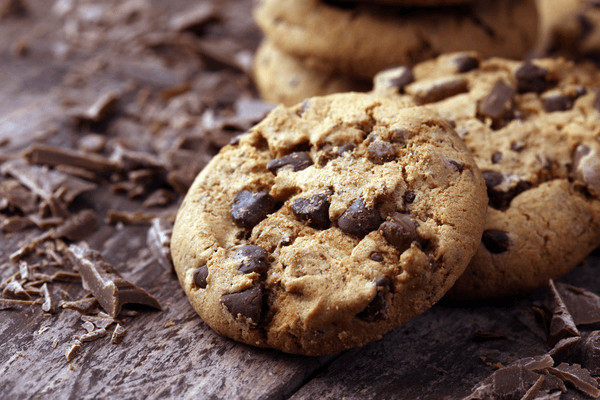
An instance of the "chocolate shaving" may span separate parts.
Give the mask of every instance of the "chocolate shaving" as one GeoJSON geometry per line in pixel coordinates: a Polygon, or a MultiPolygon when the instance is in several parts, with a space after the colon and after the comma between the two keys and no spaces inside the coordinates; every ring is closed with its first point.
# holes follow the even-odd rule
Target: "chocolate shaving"
{"type": "Polygon", "coordinates": [[[84,110],[77,111],[72,114],[72,117],[78,120],[92,122],[98,122],[106,118],[115,108],[120,96],[120,94],[116,92],[108,92],[103,94],[92,104],[88,108],[84,110]]]}
{"type": "Polygon", "coordinates": [[[120,222],[127,224],[135,225],[142,224],[147,224],[158,218],[174,219],[172,214],[164,214],[144,212],[141,211],[131,212],[113,210],[109,210],[106,219],[106,223],[111,225],[120,222]]]}
{"type": "Polygon", "coordinates": [[[600,396],[600,391],[597,380],[591,376],[589,370],[583,368],[578,364],[572,364],[562,363],[555,367],[548,368],[548,371],[552,374],[558,377],[564,381],[570,383],[578,389],[592,397],[596,398],[600,396]]]}
{"type": "Polygon", "coordinates": [[[53,300],[49,290],[46,283],[44,283],[41,288],[41,292],[43,296],[44,300],[44,301],[41,307],[44,312],[50,313],[54,313],[55,309],[54,301],[53,300]]]}
{"type": "Polygon", "coordinates": [[[82,323],[82,327],[89,333],[95,330],[96,328],[94,324],[90,321],[84,321],[86,322],[82,323]]]}
{"type": "Polygon", "coordinates": [[[29,306],[42,303],[40,299],[35,300],[26,300],[10,299],[0,298],[0,310],[6,310],[16,308],[22,308],[25,306],[29,306]]]}
{"type": "Polygon", "coordinates": [[[35,225],[28,217],[15,216],[4,219],[0,227],[4,232],[10,233],[19,232],[35,225]]]}
{"type": "Polygon", "coordinates": [[[72,241],[79,241],[96,230],[97,222],[97,218],[95,212],[91,210],[83,210],[78,213],[69,217],[64,224],[58,227],[54,232],[52,236],[54,238],[65,238],[72,241]]]}
{"type": "Polygon", "coordinates": [[[115,327],[111,336],[111,343],[116,344],[120,343],[127,332],[127,329],[121,325],[117,323],[115,327]]]}
{"type": "Polygon", "coordinates": [[[13,280],[6,285],[3,290],[2,295],[6,297],[21,299],[30,299],[31,297],[23,287],[18,281],[13,280]]]}
{"type": "Polygon", "coordinates": [[[41,164],[51,166],[58,166],[65,165],[80,168],[89,171],[107,173],[118,171],[118,165],[113,161],[99,155],[80,151],[67,149],[41,144],[34,144],[24,153],[24,157],[32,164],[41,164]]]}
{"type": "Polygon", "coordinates": [[[114,267],[104,261],[99,253],[76,245],[72,245],[68,247],[69,254],[72,258],[74,263],[78,265],[81,276],[84,289],[91,291],[101,306],[111,317],[115,318],[119,313],[124,304],[137,304],[146,305],[161,310],[161,306],[155,298],[142,289],[122,278],[114,268],[114,267]]]}
{"type": "Polygon", "coordinates": [[[27,243],[23,244],[18,250],[12,253],[9,257],[10,261],[15,261],[26,255],[30,252],[37,248],[41,243],[51,238],[53,231],[47,231],[39,236],[32,239],[27,243]]]}
{"type": "Polygon", "coordinates": [[[91,315],[81,315],[80,318],[84,321],[92,322],[97,327],[101,329],[106,329],[112,324],[116,322],[116,320],[107,314],[103,312],[99,312],[97,316],[91,315]]]}
{"type": "Polygon", "coordinates": [[[563,283],[556,283],[555,286],[560,296],[570,313],[576,325],[587,324],[591,324],[600,322],[600,296],[587,290],[563,283]]]}
{"type": "Polygon", "coordinates": [[[165,270],[170,270],[173,268],[173,264],[170,249],[170,244],[173,226],[174,225],[170,222],[160,218],[154,218],[148,231],[147,236],[147,244],[154,257],[165,270]]]}
{"type": "Polygon", "coordinates": [[[71,361],[74,357],[80,350],[82,344],[80,340],[75,339],[67,349],[66,348],[65,355],[67,361],[71,361]]]}
{"type": "Polygon", "coordinates": [[[179,32],[188,31],[197,32],[208,22],[216,18],[218,14],[215,5],[211,3],[201,2],[195,7],[181,12],[173,16],[169,21],[168,26],[170,30],[179,32]]]}
{"type": "Polygon", "coordinates": [[[583,363],[586,368],[588,368],[593,375],[600,375],[600,331],[596,330],[591,332],[588,336],[583,342],[583,363]]]}
{"type": "Polygon", "coordinates": [[[99,304],[96,298],[92,297],[90,298],[86,298],[74,301],[64,301],[59,304],[64,309],[71,309],[77,311],[82,314],[87,314],[91,313],[96,310],[99,304]]]}
{"type": "Polygon", "coordinates": [[[569,337],[561,339],[557,342],[551,350],[549,350],[549,354],[554,357],[561,354],[575,346],[581,339],[581,337],[578,336],[574,337],[569,337]]]}
{"type": "Polygon", "coordinates": [[[99,338],[106,336],[108,333],[105,328],[99,328],[99,329],[86,333],[78,339],[82,342],[88,342],[93,341],[99,338]]]}
{"type": "Polygon", "coordinates": [[[554,366],[554,361],[551,355],[545,354],[540,356],[526,357],[518,360],[510,365],[519,365],[524,367],[532,371],[537,372],[541,372],[550,367],[554,366]]]}
{"type": "Polygon", "coordinates": [[[470,395],[463,400],[488,399],[522,399],[534,386],[540,388],[541,384],[539,381],[540,375],[520,365],[514,365],[501,368],[485,379],[475,387],[470,395]]]}

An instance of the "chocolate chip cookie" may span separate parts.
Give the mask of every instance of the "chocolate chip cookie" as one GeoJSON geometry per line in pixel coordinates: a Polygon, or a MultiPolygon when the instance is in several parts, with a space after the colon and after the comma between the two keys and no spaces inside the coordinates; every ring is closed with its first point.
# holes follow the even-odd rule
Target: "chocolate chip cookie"
{"type": "Polygon", "coordinates": [[[281,103],[291,106],[309,97],[324,95],[341,92],[358,91],[366,91],[371,89],[371,82],[347,77],[307,68],[303,63],[275,47],[270,41],[266,40],[259,46],[254,61],[254,80],[262,98],[267,101],[274,103],[281,103]]]}
{"type": "Polygon", "coordinates": [[[411,65],[446,52],[468,50],[475,50],[486,56],[499,56],[511,58],[522,58],[535,44],[537,32],[537,11],[534,0],[483,0],[454,8],[411,9],[385,6],[354,4],[339,6],[319,0],[262,0],[254,10],[254,17],[265,34],[276,46],[299,59],[310,68],[370,79],[381,70],[394,65],[411,65]]]}
{"type": "Polygon", "coordinates": [[[330,0],[329,2],[333,4],[340,3],[346,4],[356,2],[356,3],[377,4],[385,4],[401,6],[421,7],[425,7],[448,6],[453,5],[471,3],[479,0],[330,0]]]}
{"type": "Polygon", "coordinates": [[[478,250],[466,271],[452,290],[452,296],[465,298],[488,298],[523,293],[547,283],[549,278],[558,278],[579,264],[594,249],[600,245],[600,97],[597,89],[600,79],[597,69],[587,64],[575,65],[562,59],[542,59],[524,62],[493,59],[482,61],[476,53],[456,53],[442,56],[411,68],[399,67],[384,71],[375,78],[375,92],[397,99],[404,105],[411,102],[432,109],[454,126],[473,154],[486,182],[489,204],[485,230],[478,250]]]}
{"type": "Polygon", "coordinates": [[[386,332],[429,308],[451,287],[467,265],[481,239],[487,199],[483,179],[467,149],[449,124],[423,107],[401,109],[395,102],[367,94],[349,93],[312,98],[289,109],[281,105],[239,140],[223,148],[197,177],[178,212],[171,243],[174,264],[181,283],[195,309],[207,324],[223,335],[255,346],[276,348],[286,352],[313,355],[332,353],[378,339],[386,332]]]}

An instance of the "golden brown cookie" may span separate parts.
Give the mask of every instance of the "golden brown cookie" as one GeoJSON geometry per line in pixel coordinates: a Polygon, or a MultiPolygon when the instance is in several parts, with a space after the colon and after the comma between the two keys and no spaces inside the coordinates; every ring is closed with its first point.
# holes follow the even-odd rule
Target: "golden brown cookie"
{"type": "Polygon", "coordinates": [[[236,143],[224,147],[197,177],[178,212],[171,243],[174,264],[181,283],[195,309],[207,324],[223,335],[255,346],[276,348],[286,352],[313,355],[331,353],[369,342],[429,308],[450,288],[466,266],[480,241],[487,202],[484,181],[464,145],[447,122],[422,107],[400,109],[395,102],[366,94],[348,93],[313,98],[291,108],[279,106],[236,143]]]}
{"type": "Polygon", "coordinates": [[[576,266],[600,244],[600,100],[597,89],[600,82],[598,71],[592,65],[575,65],[562,59],[544,59],[522,62],[494,59],[482,61],[476,53],[459,53],[446,55],[410,68],[400,67],[384,71],[375,78],[375,92],[400,100],[404,104],[420,104],[435,111],[452,124],[472,152],[486,181],[489,201],[486,227],[478,250],[466,271],[452,290],[452,296],[464,298],[483,298],[503,296],[526,292],[561,276],[576,266]]]}

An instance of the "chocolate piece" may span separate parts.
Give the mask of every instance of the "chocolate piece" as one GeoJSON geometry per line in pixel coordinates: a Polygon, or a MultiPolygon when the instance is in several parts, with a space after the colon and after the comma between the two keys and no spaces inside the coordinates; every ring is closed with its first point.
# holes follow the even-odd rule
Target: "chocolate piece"
{"type": "Polygon", "coordinates": [[[456,67],[457,72],[464,73],[475,69],[479,67],[479,61],[476,57],[469,55],[460,55],[451,60],[456,67]]]}
{"type": "Polygon", "coordinates": [[[193,282],[195,287],[201,289],[202,289],[206,288],[207,284],[208,270],[207,265],[203,265],[194,270],[193,275],[193,282]]]}
{"type": "Polygon", "coordinates": [[[2,294],[3,296],[12,298],[23,299],[29,299],[32,297],[28,293],[18,281],[14,280],[8,283],[4,288],[2,294]]]}
{"type": "Polygon", "coordinates": [[[113,344],[117,344],[121,342],[128,330],[124,327],[118,323],[117,323],[115,327],[111,336],[111,341],[113,344]]]}
{"type": "Polygon", "coordinates": [[[86,298],[74,301],[63,301],[58,305],[64,309],[71,309],[77,311],[82,314],[87,314],[92,313],[100,305],[95,297],[86,298]]]}
{"type": "Polygon", "coordinates": [[[183,11],[173,16],[169,21],[168,26],[170,30],[180,32],[187,31],[198,32],[204,25],[218,16],[217,10],[214,4],[210,3],[198,3],[195,7],[183,11]]]}
{"type": "Polygon", "coordinates": [[[596,398],[600,396],[600,390],[598,386],[598,381],[590,375],[590,373],[587,369],[583,368],[578,364],[572,364],[562,363],[555,367],[548,368],[548,370],[551,374],[555,375],[564,381],[570,383],[576,387],[576,388],[592,397],[596,398]]]}
{"type": "Polygon", "coordinates": [[[482,242],[487,250],[491,253],[498,254],[507,251],[509,247],[511,242],[510,238],[506,232],[495,230],[490,229],[483,232],[482,238],[482,242]]]}
{"type": "Polygon", "coordinates": [[[588,336],[583,342],[583,365],[590,371],[592,375],[600,375],[600,331],[596,330],[591,332],[588,336]]]}
{"type": "Polygon", "coordinates": [[[153,218],[151,227],[148,230],[146,244],[147,242],[148,247],[155,258],[165,270],[170,270],[173,268],[173,264],[170,249],[170,245],[173,226],[173,223],[163,218],[153,218]]]}
{"type": "Polygon", "coordinates": [[[382,262],[384,259],[382,253],[378,252],[372,252],[369,257],[370,257],[371,260],[378,262],[382,262]]]}
{"type": "Polygon", "coordinates": [[[156,299],[145,291],[126,280],[121,277],[111,264],[106,263],[98,252],[75,245],[70,245],[68,248],[69,255],[73,263],[77,265],[82,278],[82,282],[84,289],[91,291],[101,306],[111,317],[115,318],[119,313],[124,304],[139,304],[144,305],[161,310],[161,306],[156,299]]]}
{"type": "Polygon", "coordinates": [[[597,197],[600,197],[600,158],[595,150],[584,144],[579,144],[575,150],[573,157],[572,173],[578,183],[584,185],[590,194],[597,197]]]}
{"type": "Polygon", "coordinates": [[[501,80],[498,80],[495,84],[491,91],[478,106],[478,114],[497,120],[510,110],[512,105],[512,99],[515,91],[513,87],[501,80]]]}
{"type": "Polygon", "coordinates": [[[416,193],[414,192],[406,192],[404,195],[404,202],[408,204],[409,204],[413,203],[416,198],[416,193]]]}
{"type": "Polygon", "coordinates": [[[510,146],[511,150],[516,152],[520,152],[525,149],[526,145],[527,144],[523,141],[513,141],[510,146]]]}
{"type": "Polygon", "coordinates": [[[97,224],[97,218],[95,212],[91,210],[83,210],[78,213],[69,217],[66,221],[55,230],[52,237],[56,239],[61,238],[65,238],[72,241],[78,241],[96,230],[97,224]]]}
{"type": "Polygon", "coordinates": [[[271,160],[267,165],[267,169],[273,173],[276,174],[280,169],[285,168],[290,169],[296,172],[307,168],[313,164],[312,160],[308,152],[295,152],[276,159],[271,160]]]}
{"type": "Polygon", "coordinates": [[[419,81],[411,85],[408,90],[409,94],[413,95],[419,103],[423,104],[436,102],[455,95],[468,91],[468,84],[466,79],[461,76],[449,76],[426,81],[419,81]]]}
{"type": "Polygon", "coordinates": [[[545,69],[537,66],[530,62],[526,62],[515,71],[515,77],[517,80],[517,89],[519,93],[533,92],[540,93],[546,89],[547,85],[546,78],[548,71],[545,69]]]}
{"type": "Polygon", "coordinates": [[[7,179],[0,183],[0,198],[7,204],[3,208],[9,206],[22,211],[23,214],[28,215],[37,211],[38,207],[39,199],[37,195],[22,185],[17,180],[11,179],[7,179]]]}
{"type": "Polygon", "coordinates": [[[157,218],[163,218],[171,220],[174,219],[174,215],[165,213],[155,213],[139,211],[131,212],[122,211],[114,210],[108,210],[107,215],[105,222],[108,224],[113,225],[120,222],[123,223],[133,225],[147,224],[157,218]]]}
{"type": "Polygon", "coordinates": [[[26,300],[12,299],[0,298],[0,310],[6,310],[18,308],[20,309],[26,306],[30,306],[35,304],[39,304],[43,301],[40,299],[34,300],[26,300]]]}
{"type": "Polygon", "coordinates": [[[552,317],[550,323],[548,338],[548,345],[551,347],[555,346],[561,339],[573,337],[580,337],[580,334],[567,308],[554,284],[553,280],[549,280],[549,286],[553,297],[552,306],[552,317]]]}
{"type": "Polygon", "coordinates": [[[337,153],[340,156],[344,154],[346,152],[352,152],[356,146],[353,144],[346,144],[339,147],[337,153]]]}
{"type": "Polygon", "coordinates": [[[550,96],[543,98],[543,106],[545,111],[548,112],[564,111],[572,109],[575,100],[573,97],[560,94],[550,96]]]}
{"type": "Polygon", "coordinates": [[[503,174],[496,171],[490,170],[483,170],[482,173],[484,179],[488,190],[498,185],[504,180],[504,176],[503,174]]]}
{"type": "Polygon", "coordinates": [[[381,165],[386,162],[392,161],[396,159],[396,151],[395,146],[391,143],[383,141],[378,140],[372,142],[368,145],[367,152],[367,156],[369,160],[375,164],[381,165]]]}
{"type": "Polygon", "coordinates": [[[471,395],[467,396],[464,400],[486,399],[496,399],[500,400],[517,399],[522,399],[532,387],[541,388],[541,383],[539,380],[541,375],[531,371],[520,365],[512,365],[507,367],[501,368],[485,379],[475,387],[471,395]]]}
{"type": "Polygon", "coordinates": [[[387,69],[375,77],[374,87],[380,87],[393,88],[397,89],[398,93],[403,93],[405,86],[406,86],[414,81],[414,77],[411,68],[404,66],[387,69]]]}
{"type": "Polygon", "coordinates": [[[177,196],[173,191],[165,189],[157,189],[149,195],[142,205],[146,208],[159,207],[164,207],[172,203],[176,200],[177,196]]]}
{"type": "Polygon", "coordinates": [[[52,234],[52,231],[47,231],[36,237],[31,239],[30,241],[21,246],[18,250],[14,252],[9,256],[9,260],[15,261],[26,255],[38,247],[42,243],[47,240],[51,238],[52,234]]]}
{"type": "Polygon", "coordinates": [[[81,168],[88,171],[109,173],[118,171],[118,165],[114,162],[106,158],[96,154],[92,154],[74,150],[67,149],[41,144],[32,144],[23,155],[31,164],[40,164],[52,166],[66,165],[81,168]]]}
{"type": "Polygon", "coordinates": [[[464,163],[456,161],[457,160],[448,160],[449,165],[457,172],[461,174],[464,168],[464,163]]]}
{"type": "Polygon", "coordinates": [[[249,322],[254,324],[258,323],[260,317],[262,305],[262,288],[257,284],[250,288],[240,292],[235,293],[225,294],[221,297],[221,302],[233,316],[235,318],[244,317],[250,320],[249,322]]]}
{"type": "Polygon", "coordinates": [[[105,328],[100,328],[98,329],[87,333],[81,336],[79,339],[82,342],[90,342],[102,337],[106,336],[108,333],[105,328]]]}
{"type": "Polygon", "coordinates": [[[482,173],[486,184],[489,200],[489,204],[496,209],[503,209],[507,208],[514,197],[531,187],[530,183],[519,179],[519,178],[513,175],[507,176],[496,171],[488,170],[484,170],[482,173]]]}
{"type": "Polygon", "coordinates": [[[41,288],[41,294],[43,295],[44,301],[41,307],[44,312],[50,313],[54,313],[55,309],[54,301],[53,300],[50,292],[46,283],[44,283],[41,288]]]}
{"type": "Polygon", "coordinates": [[[262,247],[255,245],[245,245],[235,250],[235,257],[240,263],[237,270],[242,273],[257,273],[264,277],[267,272],[269,264],[268,259],[268,254],[262,247]]]}
{"type": "MultiPolygon", "coordinates": [[[[80,317],[83,321],[87,321],[92,322],[97,328],[102,329],[106,329],[112,324],[116,322],[116,320],[104,312],[100,312],[96,315],[81,315],[80,317]]],[[[131,311],[134,313],[133,316],[136,315],[134,310],[128,310],[126,311],[131,311]]],[[[124,315],[126,310],[124,310],[123,313],[124,315]]]]}
{"type": "Polygon", "coordinates": [[[98,122],[106,118],[109,114],[113,112],[120,97],[119,93],[111,91],[104,93],[93,103],[86,109],[76,111],[71,116],[77,120],[91,122],[98,122]]]}
{"type": "Polygon", "coordinates": [[[67,361],[71,361],[81,348],[82,344],[80,340],[76,339],[75,339],[67,349],[66,348],[65,355],[67,361]]]}
{"type": "Polygon", "coordinates": [[[18,232],[36,225],[27,217],[13,216],[2,220],[0,228],[3,231],[9,233],[18,232]]]}
{"type": "Polygon", "coordinates": [[[275,206],[275,200],[266,191],[258,192],[248,190],[244,190],[236,194],[234,198],[231,210],[231,214],[234,221],[237,226],[248,229],[252,228],[265,218],[268,214],[272,212],[275,206]]]}
{"type": "Polygon", "coordinates": [[[568,337],[560,339],[549,351],[548,354],[555,357],[564,353],[575,346],[582,338],[578,336],[576,337],[568,337]]]}
{"type": "Polygon", "coordinates": [[[96,328],[93,323],[89,321],[84,321],[86,322],[82,323],[82,327],[89,333],[95,330],[96,328]]]}
{"type": "Polygon", "coordinates": [[[600,322],[600,296],[581,288],[562,283],[555,283],[556,288],[574,321],[575,325],[586,324],[591,324],[600,322]]]}
{"type": "Polygon", "coordinates": [[[367,208],[363,199],[362,198],[358,198],[350,205],[338,219],[337,224],[342,231],[353,236],[360,238],[364,237],[368,233],[377,229],[382,221],[378,211],[376,208],[367,208]]]}
{"type": "Polygon", "coordinates": [[[494,152],[491,157],[491,161],[493,164],[497,164],[497,163],[501,162],[502,158],[502,153],[500,152],[494,152]]]}
{"type": "Polygon", "coordinates": [[[527,357],[520,359],[510,365],[519,365],[524,367],[528,369],[535,372],[543,372],[546,368],[554,366],[554,361],[552,357],[548,354],[544,354],[539,356],[527,357]]]}
{"type": "Polygon", "coordinates": [[[420,238],[416,230],[418,225],[413,218],[406,214],[396,213],[393,217],[388,217],[386,221],[381,224],[380,230],[387,241],[395,247],[397,248],[400,253],[404,252],[406,249],[410,248],[413,242],[419,244],[420,238]]]}
{"type": "Polygon", "coordinates": [[[389,278],[385,276],[377,278],[373,281],[376,289],[376,292],[374,297],[366,307],[366,308],[357,315],[358,318],[368,322],[374,322],[385,318],[386,316],[388,306],[386,298],[387,295],[390,291],[391,282],[389,278]]]}
{"type": "Polygon", "coordinates": [[[306,221],[308,225],[318,229],[326,229],[330,226],[329,213],[329,194],[316,194],[306,198],[298,198],[294,200],[291,206],[292,211],[299,220],[306,221]]]}

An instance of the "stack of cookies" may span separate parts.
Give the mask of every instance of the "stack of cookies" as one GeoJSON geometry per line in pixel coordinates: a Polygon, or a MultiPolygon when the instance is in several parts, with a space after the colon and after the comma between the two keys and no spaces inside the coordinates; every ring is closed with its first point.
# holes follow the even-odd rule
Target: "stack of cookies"
{"type": "MultiPolygon", "coordinates": [[[[402,7],[327,3],[316,0],[263,0],[255,15],[268,37],[257,55],[256,80],[267,99],[286,102],[307,96],[301,92],[342,91],[346,92],[309,98],[291,106],[280,105],[250,131],[223,148],[197,177],[178,213],[171,242],[173,261],[181,283],[197,312],[216,332],[246,343],[310,356],[331,353],[370,342],[432,306],[445,294],[460,299],[485,299],[526,293],[560,277],[583,261],[600,243],[600,71],[593,65],[553,57],[514,61],[530,51],[560,50],[568,25],[536,25],[538,8],[534,1],[481,0],[454,6],[409,8],[407,0],[402,7]],[[372,91],[365,93],[351,92],[372,77],[372,91]],[[552,32],[552,40],[537,41],[537,31],[552,32]],[[287,66],[292,80],[277,68],[287,66]],[[278,83],[297,83],[283,90],[278,83]],[[453,51],[464,46],[478,50],[453,51]]],[[[583,18],[565,10],[566,20],[583,18]]],[[[551,15],[557,11],[548,7],[542,14],[551,15]]]]}

